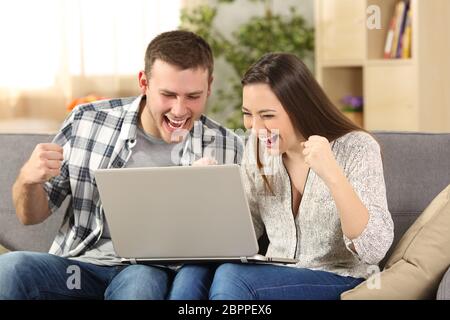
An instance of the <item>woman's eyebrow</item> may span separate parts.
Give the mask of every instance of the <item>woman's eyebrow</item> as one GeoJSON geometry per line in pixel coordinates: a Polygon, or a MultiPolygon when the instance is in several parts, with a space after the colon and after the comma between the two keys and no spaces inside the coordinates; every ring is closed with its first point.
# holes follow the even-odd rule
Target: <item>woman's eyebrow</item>
{"type": "Polygon", "coordinates": [[[269,112],[276,112],[276,110],[272,109],[264,109],[259,111],[258,112],[258,113],[269,112]]]}
{"type": "MultiPolygon", "coordinates": [[[[257,112],[260,114],[266,112],[276,112],[276,110],[272,109],[264,109],[257,112]]],[[[242,108],[243,111],[249,112],[249,110],[247,108],[243,107],[242,108]]]]}

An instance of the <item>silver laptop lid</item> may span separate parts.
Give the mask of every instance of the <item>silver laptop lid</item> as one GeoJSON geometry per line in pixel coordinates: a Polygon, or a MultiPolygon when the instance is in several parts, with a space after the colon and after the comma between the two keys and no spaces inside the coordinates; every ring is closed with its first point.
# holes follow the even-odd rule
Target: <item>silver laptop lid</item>
{"type": "Polygon", "coordinates": [[[226,257],[252,256],[258,252],[258,245],[242,183],[239,165],[222,165],[217,166],[150,168],[100,169],[95,171],[95,178],[116,253],[123,258],[161,258],[226,257]]]}

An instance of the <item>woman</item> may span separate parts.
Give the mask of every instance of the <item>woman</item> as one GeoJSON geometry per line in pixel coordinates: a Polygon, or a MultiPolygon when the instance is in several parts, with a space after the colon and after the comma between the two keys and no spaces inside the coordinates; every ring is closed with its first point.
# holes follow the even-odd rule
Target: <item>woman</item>
{"type": "Polygon", "coordinates": [[[210,299],[339,299],[341,293],[351,289],[363,281],[385,255],[393,240],[393,224],[387,205],[382,163],[379,146],[372,136],[345,118],[327,97],[305,65],[294,54],[272,53],[264,56],[247,71],[243,78],[243,110],[245,127],[252,130],[253,138],[247,144],[242,166],[244,182],[256,232],[258,237],[266,233],[269,241],[267,256],[299,259],[293,266],[269,265],[222,264],[217,270],[210,291],[210,299]]]}

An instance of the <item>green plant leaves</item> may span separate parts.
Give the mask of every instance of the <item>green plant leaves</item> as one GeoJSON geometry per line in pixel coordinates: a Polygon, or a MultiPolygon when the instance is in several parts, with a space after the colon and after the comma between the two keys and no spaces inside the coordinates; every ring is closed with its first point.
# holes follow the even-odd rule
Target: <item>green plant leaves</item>
{"type": "Polygon", "coordinates": [[[181,28],[192,31],[205,38],[211,46],[215,58],[223,57],[234,71],[235,77],[228,79],[231,84],[229,91],[221,90],[217,92],[218,101],[213,105],[209,107],[209,114],[226,114],[225,124],[231,128],[242,128],[241,100],[242,90],[239,80],[251,64],[255,62],[264,54],[270,52],[284,52],[293,53],[303,59],[312,56],[314,48],[314,29],[308,26],[304,18],[297,12],[295,8],[291,8],[288,15],[281,15],[273,12],[271,2],[267,0],[250,0],[248,5],[257,5],[251,3],[262,2],[266,5],[264,15],[251,17],[247,22],[239,26],[232,34],[231,38],[226,38],[214,23],[221,6],[234,2],[234,0],[218,0],[218,4],[214,7],[206,5],[197,6],[189,10],[183,10],[181,17],[181,28]]]}

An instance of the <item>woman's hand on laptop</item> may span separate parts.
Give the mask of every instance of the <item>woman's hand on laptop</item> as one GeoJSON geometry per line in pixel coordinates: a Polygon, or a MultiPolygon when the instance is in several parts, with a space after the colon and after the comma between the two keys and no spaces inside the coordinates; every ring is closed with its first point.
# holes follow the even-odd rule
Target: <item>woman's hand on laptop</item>
{"type": "Polygon", "coordinates": [[[203,157],[193,163],[192,166],[202,166],[213,165],[217,165],[218,163],[215,159],[208,157],[203,157]]]}

